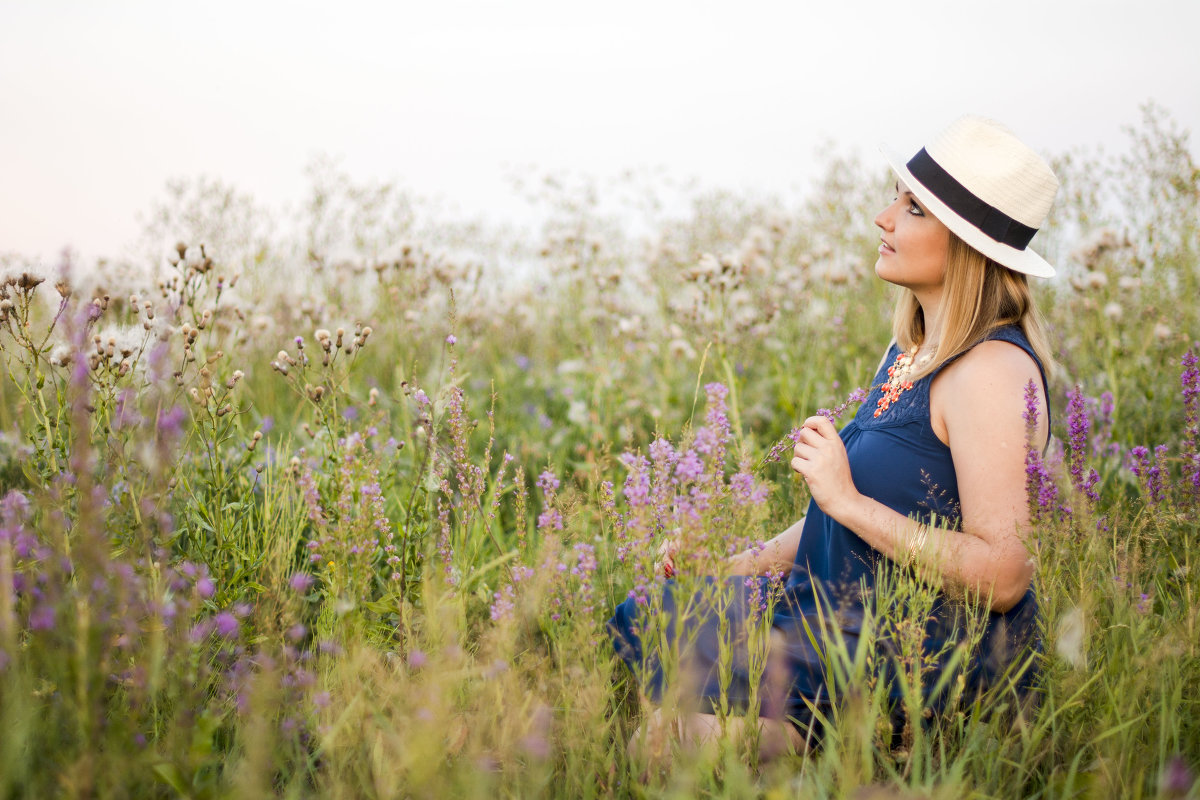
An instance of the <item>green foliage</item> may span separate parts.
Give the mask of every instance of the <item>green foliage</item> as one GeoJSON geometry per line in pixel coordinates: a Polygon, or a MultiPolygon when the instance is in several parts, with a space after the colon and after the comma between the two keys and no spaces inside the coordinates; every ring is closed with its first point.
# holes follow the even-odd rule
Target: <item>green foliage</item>
{"type": "MultiPolygon", "coordinates": [[[[950,678],[945,706],[927,709],[921,689],[931,678],[919,638],[935,593],[914,574],[896,570],[880,581],[863,635],[896,642],[905,698],[889,708],[875,649],[826,640],[827,669],[837,697],[820,750],[761,759],[758,728],[723,708],[725,735],[710,749],[671,744],[669,769],[656,769],[638,684],[613,657],[604,624],[613,606],[640,586],[658,603],[655,550],[664,537],[684,538],[700,572],[719,572],[728,548],[768,539],[804,511],[806,488],[766,453],[803,419],[869,381],[889,336],[891,292],[872,276],[874,208],[883,176],[839,157],[803,205],[719,193],[697,198],[683,218],[653,217],[652,236],[634,237],[603,209],[593,191],[549,185],[550,221],[538,242],[423,222],[417,207],[390,185],[356,185],[328,164],[316,165],[300,242],[276,242],[261,208],[221,184],[173,185],[147,236],[193,236],[147,275],[62,266],[58,287],[15,259],[2,263],[0,424],[0,797],[286,796],[1183,797],[1200,759],[1200,530],[1185,475],[1188,439],[1179,362],[1200,336],[1200,276],[1200,177],[1185,135],[1152,105],[1120,158],[1075,152],[1056,161],[1065,192],[1045,244],[1063,276],[1037,289],[1063,371],[1051,386],[1057,458],[1067,441],[1065,390],[1079,384],[1092,412],[1086,466],[1097,471],[1095,502],[1060,482],[1070,513],[1042,523],[1030,539],[1045,630],[1037,703],[1001,691],[971,699],[950,678]],[[688,527],[634,508],[621,489],[657,439],[692,448],[719,404],[728,409],[729,451],[704,464],[712,505],[688,527]],[[1162,445],[1163,491],[1128,469],[1132,447],[1162,445]],[[732,488],[741,474],[773,488],[763,501],[740,503],[732,488]],[[716,381],[729,391],[720,401],[703,387],[716,381]]],[[[755,658],[764,670],[769,637],[760,631],[755,658]]],[[[963,604],[965,639],[979,610],[963,604]]]]}

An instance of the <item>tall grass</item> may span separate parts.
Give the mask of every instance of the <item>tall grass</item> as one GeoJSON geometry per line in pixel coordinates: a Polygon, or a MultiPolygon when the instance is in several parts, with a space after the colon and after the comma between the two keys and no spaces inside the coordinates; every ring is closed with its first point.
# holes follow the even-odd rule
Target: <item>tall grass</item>
{"type": "Polygon", "coordinates": [[[222,189],[174,190],[181,211],[159,210],[154,233],[198,234],[152,271],[4,260],[0,294],[0,523],[0,796],[202,797],[597,796],[1193,797],[1200,754],[1200,528],[1199,344],[1200,176],[1184,134],[1152,106],[1120,159],[1073,153],[1058,160],[1065,198],[1043,243],[1064,276],[1038,288],[1065,372],[1052,387],[1055,443],[1040,468],[1032,546],[1044,636],[1034,703],[999,690],[977,699],[948,684],[931,707],[919,631],[934,594],[913,574],[882,584],[864,630],[897,643],[906,700],[890,708],[876,648],[823,643],[833,697],[821,746],[806,754],[760,760],[753,727],[705,749],[676,745],[667,768],[649,768],[640,683],[615,658],[603,623],[631,592],[652,607],[663,599],[654,553],[667,536],[683,541],[680,582],[701,585],[731,551],[768,539],[804,512],[806,489],[769,453],[804,416],[838,404],[869,379],[887,340],[889,290],[872,276],[874,207],[884,199],[885,175],[840,158],[808,200],[797,206],[718,195],[698,198],[690,216],[658,219],[652,237],[629,236],[587,201],[560,198],[538,243],[465,228],[422,226],[414,207],[388,186],[357,187],[321,168],[298,240],[273,239],[262,225],[229,221],[222,189]],[[516,258],[527,277],[504,279],[496,266],[516,258]]]}

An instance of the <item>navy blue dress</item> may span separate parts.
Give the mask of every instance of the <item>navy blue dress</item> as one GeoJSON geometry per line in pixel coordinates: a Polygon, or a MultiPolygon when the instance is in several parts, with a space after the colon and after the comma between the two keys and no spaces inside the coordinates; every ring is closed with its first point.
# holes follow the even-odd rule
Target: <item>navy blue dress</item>
{"type": "MultiPolygon", "coordinates": [[[[819,735],[809,704],[826,713],[833,703],[821,651],[836,625],[852,656],[857,648],[866,607],[878,577],[900,567],[810,502],[792,571],[773,610],[770,625],[787,643],[781,660],[787,681],[770,680],[785,690],[772,692],[759,680],[760,713],[776,716],[780,713],[819,735]]],[[[930,424],[929,388],[937,371],[915,382],[878,417],[874,416],[890,366],[900,352],[894,343],[854,419],[841,430],[856,488],[903,515],[949,528],[960,524],[958,485],[949,448],[937,438],[930,424]]],[[[694,694],[701,712],[721,708],[722,696],[730,708],[744,710],[751,695],[752,675],[762,675],[762,667],[750,669],[745,632],[766,587],[766,578],[730,577],[721,586],[709,577],[709,588],[721,591],[721,611],[712,607],[713,590],[685,594],[673,579],[665,584],[662,604],[667,640],[687,643],[681,659],[687,678],[687,693],[694,694]],[[723,681],[718,664],[722,637],[732,653],[723,681]],[[682,631],[677,628],[676,609],[685,604],[688,610],[682,631]]],[[[976,612],[983,629],[981,640],[964,661],[950,662],[967,614],[964,605],[938,594],[924,621],[923,649],[931,666],[923,681],[926,703],[940,705],[928,691],[951,662],[960,664],[969,693],[992,688],[1016,664],[1016,689],[1027,689],[1035,678],[1034,660],[1026,656],[1038,650],[1037,602],[1031,585],[1021,600],[1007,612],[976,612]]],[[[655,647],[643,643],[648,611],[630,599],[618,606],[608,626],[616,651],[640,679],[651,698],[660,701],[664,688],[663,670],[655,647]]],[[[875,637],[877,675],[888,681],[892,701],[900,699],[901,689],[895,678],[895,644],[887,636],[875,637]]],[[[1012,326],[995,329],[986,339],[1007,341],[1022,348],[1042,367],[1020,328],[1012,326]]],[[[875,613],[903,614],[901,609],[875,613]]]]}

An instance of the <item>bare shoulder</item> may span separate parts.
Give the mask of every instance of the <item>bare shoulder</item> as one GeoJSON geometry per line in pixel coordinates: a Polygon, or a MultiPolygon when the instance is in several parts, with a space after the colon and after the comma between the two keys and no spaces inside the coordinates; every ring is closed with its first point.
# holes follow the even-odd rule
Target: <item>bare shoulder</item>
{"type": "Polygon", "coordinates": [[[1037,363],[1019,346],[1004,341],[990,340],[977,345],[943,370],[934,386],[937,397],[933,398],[939,425],[935,425],[940,438],[953,445],[956,438],[961,442],[965,432],[971,441],[981,434],[990,434],[1004,439],[1025,433],[1026,386],[1032,381],[1037,395],[1039,429],[1044,427],[1046,405],[1041,376],[1037,363]]]}
{"type": "Polygon", "coordinates": [[[1017,345],[1002,340],[989,340],[976,345],[944,370],[943,374],[956,391],[977,392],[996,387],[1016,385],[1022,398],[1025,385],[1032,379],[1040,394],[1042,385],[1041,376],[1037,364],[1027,352],[1017,345]]]}

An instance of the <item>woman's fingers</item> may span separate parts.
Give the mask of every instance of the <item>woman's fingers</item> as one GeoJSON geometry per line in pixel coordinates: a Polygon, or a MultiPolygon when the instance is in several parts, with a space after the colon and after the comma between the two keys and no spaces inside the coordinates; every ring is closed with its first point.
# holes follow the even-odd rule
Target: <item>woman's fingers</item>
{"type": "Polygon", "coordinates": [[[826,417],[822,415],[810,416],[805,420],[802,426],[802,437],[805,432],[810,431],[824,439],[838,437],[838,433],[832,422],[826,417]]]}
{"type": "Polygon", "coordinates": [[[811,458],[818,450],[817,446],[813,443],[805,441],[801,441],[796,443],[793,449],[793,455],[797,458],[811,458]]]}

